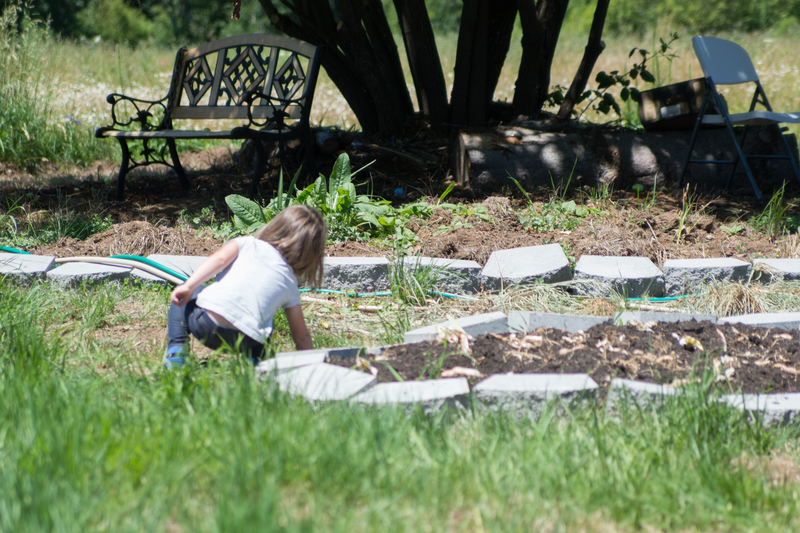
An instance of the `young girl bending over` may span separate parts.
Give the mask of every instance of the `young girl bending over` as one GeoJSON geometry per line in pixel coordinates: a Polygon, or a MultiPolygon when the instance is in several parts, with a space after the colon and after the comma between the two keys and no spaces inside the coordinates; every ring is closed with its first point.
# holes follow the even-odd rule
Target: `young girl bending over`
{"type": "Polygon", "coordinates": [[[255,361],[264,357],[265,345],[273,330],[273,318],[278,309],[284,308],[294,343],[298,350],[313,349],[312,340],[303,316],[297,278],[315,287],[321,285],[326,234],[325,224],[320,214],[309,206],[295,205],[284,210],[252,236],[234,238],[207,259],[185,282],[173,289],[168,320],[168,347],[164,361],[167,368],[182,364],[189,332],[209,348],[216,349],[224,344],[237,347],[255,361]],[[218,274],[216,280],[207,287],[203,284],[218,274]]]}

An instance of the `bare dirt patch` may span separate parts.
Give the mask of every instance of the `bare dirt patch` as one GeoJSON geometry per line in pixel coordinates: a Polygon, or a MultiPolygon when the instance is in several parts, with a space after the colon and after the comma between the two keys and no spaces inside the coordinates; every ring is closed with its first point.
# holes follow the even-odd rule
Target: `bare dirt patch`
{"type": "MultiPolygon", "coordinates": [[[[453,191],[447,202],[480,203],[492,218],[489,222],[473,216],[456,220],[452,212],[438,208],[428,220],[413,219],[407,225],[420,239],[413,252],[429,256],[474,260],[483,265],[494,250],[559,242],[573,261],[585,254],[648,257],[660,266],[667,259],[707,257],[730,257],[747,260],[757,257],[800,257],[800,242],[795,234],[772,239],[745,223],[765,208],[748,198],[696,198],[683,221],[678,191],[662,189],[654,201],[627,191],[616,192],[608,199],[593,198],[589,191],[573,190],[569,195],[576,203],[601,213],[584,217],[575,228],[534,231],[523,226],[519,214],[532,211],[517,190],[499,196],[475,190],[453,191]]],[[[185,222],[205,209],[215,221],[229,220],[230,215],[224,198],[230,194],[248,194],[250,177],[242,173],[228,147],[181,155],[194,187],[184,191],[168,170],[151,167],[131,173],[126,184],[126,201],[115,202],[115,164],[101,163],[90,169],[49,169],[35,178],[10,167],[3,169],[0,192],[0,216],[14,206],[23,208],[27,218],[15,212],[18,222],[36,224],[57,210],[83,216],[110,217],[116,227],[85,241],[65,240],[27,251],[58,256],[103,255],[114,253],[155,253],[208,255],[221,245],[224,239],[214,238],[210,231],[200,231],[185,222]]],[[[446,173],[446,152],[434,141],[409,148],[415,157],[403,157],[401,151],[384,149],[376,145],[362,144],[350,151],[354,169],[375,161],[366,171],[372,192],[397,203],[424,198],[436,204],[446,173]],[[402,197],[394,196],[395,187],[406,191],[402,197]]],[[[387,256],[393,251],[364,241],[332,244],[327,250],[331,256],[387,256]]],[[[554,199],[553,191],[532,191],[534,213],[554,199]]],[[[260,192],[267,199],[277,191],[277,175],[263,179],[260,192]]]]}
{"type": "Polygon", "coordinates": [[[509,373],[578,373],[590,375],[605,392],[613,376],[665,384],[681,385],[708,369],[717,375],[717,388],[725,392],[798,392],[800,368],[800,332],[735,325],[691,321],[687,322],[616,326],[606,324],[596,325],[584,332],[572,334],[549,328],[542,328],[528,335],[482,335],[469,342],[470,353],[465,353],[458,343],[424,342],[391,347],[378,356],[367,356],[358,364],[351,358],[330,358],[332,363],[348,367],[375,368],[380,382],[398,381],[395,373],[405,380],[426,379],[436,377],[465,376],[472,384],[489,375],[509,373]]]}

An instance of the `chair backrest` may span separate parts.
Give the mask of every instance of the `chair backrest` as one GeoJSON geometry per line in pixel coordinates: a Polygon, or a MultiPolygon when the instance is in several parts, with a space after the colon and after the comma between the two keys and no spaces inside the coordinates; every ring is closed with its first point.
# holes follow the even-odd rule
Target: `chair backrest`
{"type": "Polygon", "coordinates": [[[248,119],[248,96],[252,93],[262,93],[276,99],[271,102],[257,97],[252,107],[252,119],[270,119],[277,109],[287,113],[290,118],[307,121],[317,77],[322,49],[308,43],[287,37],[264,34],[250,34],[230,37],[211,42],[191,50],[181,49],[176,60],[171,87],[171,104],[169,112],[172,119],[248,119]]]}
{"type": "Polygon", "coordinates": [[[705,76],[718,85],[730,85],[758,81],[758,76],[751,60],[746,50],[736,43],[719,38],[704,36],[695,36],[692,40],[692,44],[705,76]]]}

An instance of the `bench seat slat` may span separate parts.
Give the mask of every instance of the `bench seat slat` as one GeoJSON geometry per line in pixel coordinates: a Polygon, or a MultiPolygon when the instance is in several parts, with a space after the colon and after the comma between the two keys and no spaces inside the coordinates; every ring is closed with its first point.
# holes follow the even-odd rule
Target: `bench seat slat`
{"type": "MultiPolygon", "coordinates": [[[[248,108],[245,106],[177,106],[173,108],[171,115],[173,119],[194,119],[198,120],[211,119],[231,119],[248,120],[248,108]]],[[[252,113],[254,119],[261,120],[272,117],[273,113],[272,107],[268,106],[253,106],[252,113]]],[[[287,106],[285,111],[290,119],[301,119],[302,110],[299,106],[287,106]]]]}
{"type": "Polygon", "coordinates": [[[109,130],[98,134],[104,137],[135,139],[218,139],[231,138],[231,131],[179,130],[169,130],[147,131],[146,132],[138,131],[109,130]]]}

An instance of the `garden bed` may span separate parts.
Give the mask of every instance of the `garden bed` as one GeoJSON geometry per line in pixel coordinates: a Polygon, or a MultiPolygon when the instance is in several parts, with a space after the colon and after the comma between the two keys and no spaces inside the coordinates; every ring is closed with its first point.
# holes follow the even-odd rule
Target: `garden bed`
{"type": "Polygon", "coordinates": [[[469,341],[469,354],[465,353],[461,338],[451,342],[431,341],[389,347],[379,355],[361,358],[331,357],[330,363],[376,373],[379,382],[465,376],[472,385],[493,374],[515,373],[582,373],[594,378],[604,395],[612,378],[617,377],[679,386],[694,380],[705,371],[715,373],[716,386],[724,393],[800,392],[797,379],[800,372],[800,332],[756,327],[739,324],[714,324],[708,321],[674,323],[653,323],[619,326],[600,324],[578,333],[569,334],[557,329],[542,328],[528,335],[483,335],[469,341]]]}

